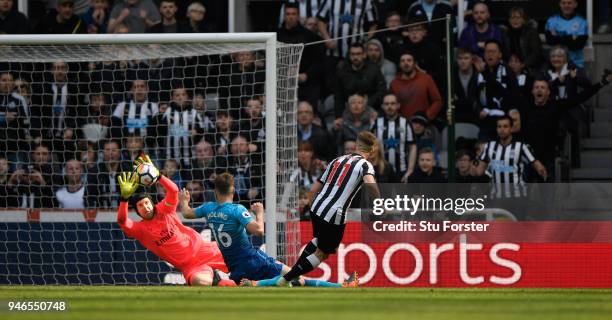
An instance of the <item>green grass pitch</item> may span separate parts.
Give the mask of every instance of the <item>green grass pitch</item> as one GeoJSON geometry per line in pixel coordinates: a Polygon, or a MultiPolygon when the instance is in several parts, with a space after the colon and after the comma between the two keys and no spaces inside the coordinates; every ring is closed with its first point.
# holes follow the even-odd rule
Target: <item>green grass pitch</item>
{"type": "Polygon", "coordinates": [[[75,286],[0,286],[0,301],[4,304],[0,309],[0,319],[81,319],[85,320],[102,319],[122,320],[155,319],[171,320],[206,319],[226,320],[233,319],[255,320],[260,319],[307,320],[332,319],[336,320],[381,319],[443,319],[447,320],[506,319],[612,319],[612,290],[532,289],[458,289],[374,288],[327,289],[309,288],[202,288],[171,286],[75,286]],[[65,312],[7,312],[7,301],[39,301],[47,299],[60,299],[68,302],[69,310],[65,312]]]}

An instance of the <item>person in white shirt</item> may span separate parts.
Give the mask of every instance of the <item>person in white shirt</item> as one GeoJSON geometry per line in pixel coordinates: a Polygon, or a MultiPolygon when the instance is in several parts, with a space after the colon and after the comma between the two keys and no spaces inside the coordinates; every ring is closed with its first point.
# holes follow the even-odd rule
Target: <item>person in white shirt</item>
{"type": "Polygon", "coordinates": [[[70,209],[79,209],[85,207],[85,186],[82,181],[83,169],[83,164],[78,160],[72,159],[67,162],[64,175],[66,182],[66,186],[56,191],[56,198],[61,208],[70,209]]]}

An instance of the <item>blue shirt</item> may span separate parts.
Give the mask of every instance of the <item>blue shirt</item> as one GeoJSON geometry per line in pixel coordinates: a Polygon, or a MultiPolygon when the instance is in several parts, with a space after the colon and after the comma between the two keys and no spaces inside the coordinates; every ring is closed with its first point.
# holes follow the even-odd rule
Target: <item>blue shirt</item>
{"type": "MultiPolygon", "coordinates": [[[[588,24],[585,19],[577,15],[568,20],[559,15],[555,15],[548,19],[545,27],[545,31],[555,30],[556,34],[559,36],[583,36],[588,35],[588,24]]],[[[569,55],[572,61],[579,67],[584,67],[584,60],[583,49],[578,50],[573,50],[569,51],[569,55]]]]}
{"type": "Polygon", "coordinates": [[[204,218],[209,226],[223,256],[226,264],[230,270],[234,268],[243,257],[250,255],[254,249],[245,228],[247,224],[255,220],[250,212],[243,206],[238,204],[228,203],[207,202],[195,209],[195,216],[198,218],[204,218]]]}

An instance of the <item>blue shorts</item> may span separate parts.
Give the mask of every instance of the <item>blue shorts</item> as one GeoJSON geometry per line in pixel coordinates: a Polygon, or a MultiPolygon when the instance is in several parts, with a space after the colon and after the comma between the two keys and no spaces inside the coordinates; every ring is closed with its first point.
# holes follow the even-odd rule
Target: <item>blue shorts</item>
{"type": "Polygon", "coordinates": [[[251,280],[260,280],[273,278],[280,275],[283,267],[283,264],[259,250],[253,250],[249,256],[244,257],[242,262],[234,268],[230,268],[230,279],[239,284],[240,280],[244,278],[251,280]]]}

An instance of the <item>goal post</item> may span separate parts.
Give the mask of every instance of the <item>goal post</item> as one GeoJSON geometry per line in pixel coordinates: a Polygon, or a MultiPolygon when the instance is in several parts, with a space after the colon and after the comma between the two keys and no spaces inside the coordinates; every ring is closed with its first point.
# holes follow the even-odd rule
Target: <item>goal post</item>
{"type": "MultiPolygon", "coordinates": [[[[46,70],[21,68],[26,65],[47,64],[59,61],[81,64],[108,61],[144,61],[148,59],[185,59],[202,56],[222,56],[213,65],[212,58],[193,68],[218,69],[221,74],[201,76],[197,74],[191,77],[200,79],[204,87],[198,87],[198,79],[174,78],[166,79],[170,82],[193,83],[188,90],[210,93],[219,111],[223,101],[240,101],[259,95],[254,88],[247,94],[224,96],[217,92],[233,88],[225,88],[221,80],[224,68],[231,70],[236,63],[234,55],[244,51],[256,52],[255,64],[260,63],[265,77],[262,83],[255,81],[252,87],[261,86],[264,99],[263,118],[265,133],[255,153],[262,158],[260,179],[262,183],[260,195],[250,200],[262,199],[265,205],[265,247],[268,254],[287,263],[293,263],[299,251],[299,236],[297,208],[297,185],[289,179],[297,167],[297,78],[303,45],[290,45],[277,42],[275,33],[232,33],[228,34],[120,34],[84,35],[0,35],[0,64],[12,66],[17,65],[19,69],[5,70],[14,74],[15,79],[25,74],[31,74],[29,79],[44,79],[46,70]],[[214,87],[205,87],[215,82],[214,87]]],[[[10,218],[10,215],[30,214],[48,209],[52,212],[61,210],[60,206],[49,208],[33,206],[19,198],[19,207],[25,210],[14,210],[3,212],[0,224],[18,221],[22,227],[23,217],[10,218]]],[[[258,136],[252,131],[245,131],[241,127],[231,134],[258,136]]],[[[104,92],[110,95],[130,96],[129,87],[119,92],[104,92]]],[[[141,70],[130,64],[127,71],[137,73],[141,70]]],[[[27,165],[28,161],[18,157],[16,164],[27,165]]],[[[227,141],[226,153],[229,158],[231,140],[227,141]]],[[[232,71],[228,78],[244,76],[232,71]]],[[[126,81],[113,78],[111,85],[115,88],[115,82],[126,81]]],[[[53,225],[53,234],[58,234],[57,225],[53,225]]],[[[119,101],[111,101],[111,108],[115,107],[119,101]]],[[[160,166],[164,160],[171,157],[157,159],[160,166]]],[[[211,143],[215,152],[220,145],[211,143]]],[[[40,80],[39,86],[46,85],[45,80],[40,80]]],[[[6,227],[0,229],[0,233],[8,231],[6,227]]],[[[195,100],[195,92],[188,97],[195,100]]],[[[159,154],[161,147],[157,146],[155,151],[159,154]]],[[[237,119],[241,124],[248,119],[237,119]]],[[[96,209],[86,206],[85,211],[96,209]]],[[[63,168],[66,163],[56,163],[63,168]]],[[[35,84],[37,80],[30,80],[31,85],[35,84]]],[[[79,83],[89,86],[93,83],[79,83]]],[[[164,101],[157,101],[161,107],[164,101]]],[[[242,110],[234,110],[241,115],[242,110]]],[[[17,231],[16,236],[24,234],[17,231]]],[[[78,70],[83,73],[91,71],[78,70]]],[[[104,210],[113,209],[106,206],[104,210]]]]}

